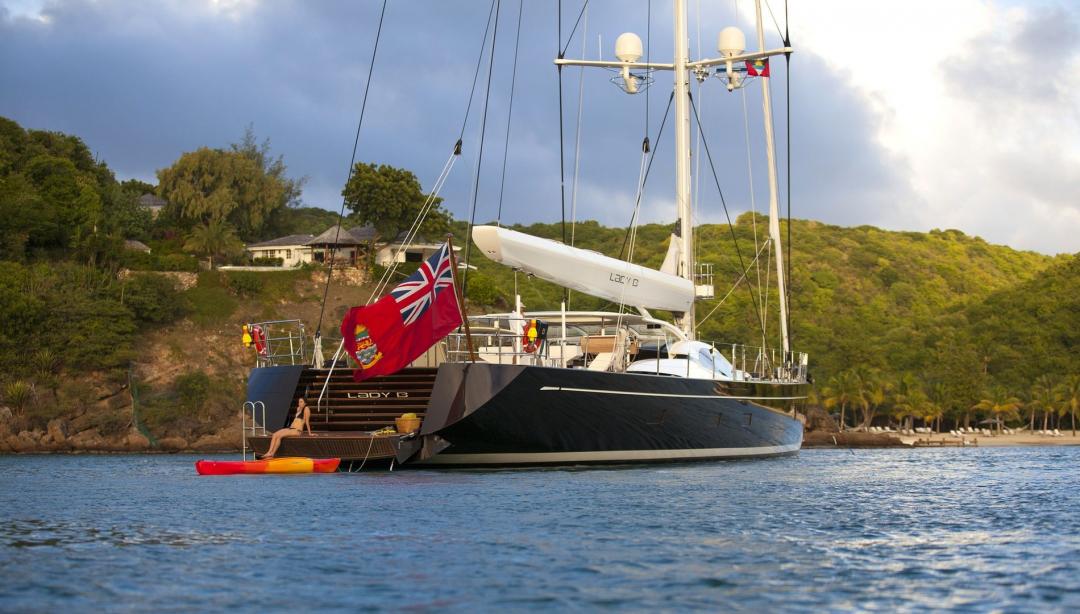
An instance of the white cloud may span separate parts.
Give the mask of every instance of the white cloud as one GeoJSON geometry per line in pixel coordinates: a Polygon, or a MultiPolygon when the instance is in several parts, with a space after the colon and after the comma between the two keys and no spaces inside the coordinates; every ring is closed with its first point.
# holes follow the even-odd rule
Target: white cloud
{"type": "Polygon", "coordinates": [[[1080,249],[1080,94],[1080,58],[1076,44],[1076,15],[1056,6],[1006,6],[977,0],[878,2],[859,2],[836,0],[792,5],[792,36],[797,46],[825,58],[831,69],[839,71],[880,119],[876,137],[881,146],[907,163],[911,186],[924,204],[916,209],[899,202],[892,218],[879,221],[887,226],[913,228],[956,227],[993,241],[1045,252],[1075,252],[1080,249]]]}

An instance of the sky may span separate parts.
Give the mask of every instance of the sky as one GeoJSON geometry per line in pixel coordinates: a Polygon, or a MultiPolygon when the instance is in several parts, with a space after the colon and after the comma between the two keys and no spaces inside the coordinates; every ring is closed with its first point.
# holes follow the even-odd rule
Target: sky
{"type": "MultiPolygon", "coordinates": [[[[841,225],[872,225],[894,230],[958,229],[999,244],[1050,254],[1080,252],[1080,3],[1062,1],[902,0],[790,0],[791,67],[773,62],[772,90],[782,195],[786,204],[789,132],[792,216],[841,225]]],[[[305,177],[304,204],[338,210],[361,110],[381,0],[0,0],[0,114],[28,127],[76,134],[123,179],[155,180],[155,173],[198,146],[223,147],[240,139],[248,125],[284,159],[292,176],[305,177]]],[[[464,145],[440,193],[454,217],[482,222],[553,222],[562,216],[559,180],[559,76],[552,62],[559,39],[557,0],[500,0],[494,63],[483,57],[475,90],[471,90],[492,1],[390,0],[386,14],[360,133],[357,160],[409,168],[430,191],[462,133],[464,145]]],[[[625,227],[635,204],[643,139],[648,132],[656,157],[642,196],[640,219],[651,223],[675,221],[671,117],[661,133],[671,86],[670,73],[654,72],[651,88],[632,97],[617,89],[605,70],[568,68],[561,74],[567,216],[625,227]]],[[[695,150],[697,222],[720,222],[750,209],[763,212],[768,203],[760,81],[730,93],[712,77],[692,90],[712,162],[695,150]]],[[[670,0],[593,0],[571,39],[581,1],[563,1],[561,39],[569,57],[612,59],[615,38],[623,31],[639,33],[653,61],[669,61],[673,50],[670,0]]],[[[691,57],[715,57],[716,34],[727,25],[739,25],[756,48],[752,2],[689,0],[691,57]]],[[[785,18],[782,0],[765,9],[766,46],[779,47],[785,18]]]]}

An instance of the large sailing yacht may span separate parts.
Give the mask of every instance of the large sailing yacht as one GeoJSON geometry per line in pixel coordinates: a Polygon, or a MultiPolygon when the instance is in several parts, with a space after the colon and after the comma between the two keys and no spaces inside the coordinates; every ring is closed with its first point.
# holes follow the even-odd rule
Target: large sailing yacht
{"type": "MultiPolygon", "coordinates": [[[[769,235],[777,271],[781,346],[778,350],[699,340],[695,335],[695,299],[712,296],[712,285],[695,283],[690,155],[690,78],[708,76],[718,68],[731,88],[743,85],[743,65],[793,51],[788,47],[766,50],[758,2],[758,52],[744,52],[745,36],[735,27],[721,31],[718,58],[689,60],[686,0],[674,0],[674,57],[670,63],[641,62],[642,42],[635,34],[623,34],[616,42],[616,61],[555,59],[557,65],[617,69],[627,92],[638,92],[640,71],[669,71],[674,75],[675,185],[678,223],[664,264],[659,271],[494,225],[473,227],[471,240],[487,258],[565,287],[619,304],[618,312],[516,311],[469,318],[470,327],[445,339],[420,361],[394,375],[356,383],[334,358],[326,369],[266,359],[251,374],[247,402],[259,429],[284,425],[298,396],[315,397],[314,436],[285,439],[282,454],[341,456],[348,461],[385,459],[404,464],[462,466],[653,462],[773,456],[794,453],[801,447],[803,428],[799,413],[807,391],[807,356],[789,348],[768,73],[761,78],[770,186],[769,235]],[[371,433],[407,411],[424,418],[418,433],[377,436],[371,433]],[[675,323],[653,316],[650,309],[676,313],[675,323]]],[[[266,436],[248,437],[255,451],[265,449],[266,436]]]]}

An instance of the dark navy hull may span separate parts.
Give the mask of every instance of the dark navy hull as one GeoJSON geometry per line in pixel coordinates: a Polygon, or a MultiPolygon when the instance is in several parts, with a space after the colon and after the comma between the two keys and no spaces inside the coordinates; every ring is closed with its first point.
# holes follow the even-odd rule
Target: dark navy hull
{"type": "Polygon", "coordinates": [[[806,384],[723,382],[662,376],[509,365],[451,363],[440,366],[418,447],[423,448],[407,460],[421,464],[465,466],[486,465],[524,465],[682,461],[773,456],[795,453],[801,446],[803,426],[794,416],[806,397],[806,384]]]}

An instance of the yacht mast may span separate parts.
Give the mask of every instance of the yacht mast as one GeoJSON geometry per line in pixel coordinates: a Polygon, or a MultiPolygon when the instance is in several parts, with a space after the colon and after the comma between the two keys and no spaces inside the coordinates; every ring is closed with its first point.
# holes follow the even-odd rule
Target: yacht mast
{"type": "MultiPolygon", "coordinates": [[[[615,47],[616,61],[555,58],[555,65],[612,68],[620,70],[620,86],[627,94],[637,94],[648,84],[647,75],[636,71],[670,70],[674,73],[676,189],[676,198],[681,246],[678,256],[678,275],[693,282],[695,274],[690,165],[690,133],[689,80],[692,73],[701,80],[711,76],[714,68],[720,67],[715,76],[727,78],[729,91],[742,85],[737,67],[748,61],[760,60],[794,51],[788,47],[765,50],[760,1],[756,0],[759,51],[744,52],[745,39],[740,31],[737,35],[737,48],[721,48],[722,57],[690,60],[686,0],[673,0],[674,16],[674,57],[671,63],[640,61],[642,55],[642,40],[634,33],[624,33],[617,37],[615,47]]],[[[780,238],[776,171],[771,108],[767,79],[762,78],[770,185],[770,236],[776,252],[781,311],[781,325],[784,353],[790,352],[787,328],[787,309],[780,238]]],[[[691,305],[677,324],[689,338],[693,338],[695,325],[694,309],[691,305]]]]}
{"type": "MultiPolygon", "coordinates": [[[[687,279],[694,281],[693,238],[693,228],[691,186],[689,87],[690,74],[687,65],[689,61],[689,43],[686,4],[686,0],[674,0],[674,53],[673,62],[675,117],[675,196],[680,223],[681,249],[679,256],[679,274],[687,279]]],[[[693,338],[695,317],[693,304],[678,323],[688,338],[693,338]]]]}
{"type": "MultiPolygon", "coordinates": [[[[778,188],[777,170],[775,158],[775,142],[774,138],[769,77],[761,76],[760,80],[762,88],[762,104],[765,132],[770,200],[769,201],[769,235],[774,248],[777,276],[778,298],[783,357],[783,361],[787,362],[790,348],[787,313],[787,297],[785,283],[783,253],[779,221],[778,188]]],[[[765,45],[761,4],[760,0],[755,0],[756,28],[759,50],[764,53],[765,45]]]]}

